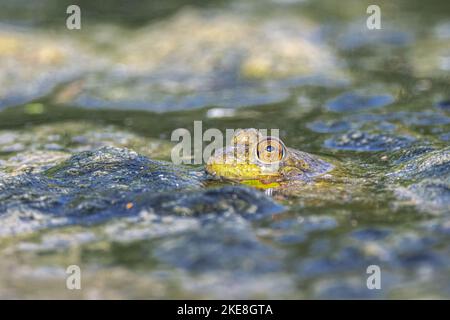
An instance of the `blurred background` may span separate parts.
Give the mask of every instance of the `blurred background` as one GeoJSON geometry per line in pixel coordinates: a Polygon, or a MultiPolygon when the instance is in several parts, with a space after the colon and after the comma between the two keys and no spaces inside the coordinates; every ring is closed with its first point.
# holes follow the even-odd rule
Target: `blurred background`
{"type": "Polygon", "coordinates": [[[450,298],[450,154],[450,2],[444,0],[336,1],[327,0],[157,1],[49,1],[0,0],[0,186],[2,191],[0,213],[0,298],[402,298],[450,298]],[[4,190],[11,190],[9,180],[24,173],[39,173],[80,152],[106,146],[127,147],[153,159],[170,160],[170,133],[177,128],[192,129],[194,120],[203,120],[203,128],[279,128],[287,146],[335,159],[345,169],[329,186],[308,188],[273,200],[287,208],[281,215],[252,221],[237,214],[227,218],[210,215],[205,218],[176,216],[157,222],[122,221],[119,216],[101,225],[80,225],[76,217],[63,228],[52,228],[37,205],[38,216],[28,217],[25,209],[39,186],[30,184],[23,194],[30,196],[19,200],[4,190]],[[80,264],[87,285],[80,291],[69,291],[64,288],[65,268],[70,264],[80,264]],[[367,290],[365,269],[370,264],[380,265],[383,271],[382,290],[367,290]],[[81,8],[81,30],[66,29],[67,5],[76,4],[81,8]],[[366,8],[373,3],[381,8],[381,30],[368,30],[366,8]]]}

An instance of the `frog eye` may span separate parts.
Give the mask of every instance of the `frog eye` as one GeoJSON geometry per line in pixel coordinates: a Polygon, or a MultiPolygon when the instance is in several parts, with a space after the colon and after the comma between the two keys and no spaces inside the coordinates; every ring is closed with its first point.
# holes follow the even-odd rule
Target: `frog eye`
{"type": "Polygon", "coordinates": [[[279,140],[272,137],[268,137],[258,143],[256,151],[258,159],[262,162],[267,163],[275,163],[280,161],[284,158],[285,152],[285,147],[283,143],[279,140]]]}

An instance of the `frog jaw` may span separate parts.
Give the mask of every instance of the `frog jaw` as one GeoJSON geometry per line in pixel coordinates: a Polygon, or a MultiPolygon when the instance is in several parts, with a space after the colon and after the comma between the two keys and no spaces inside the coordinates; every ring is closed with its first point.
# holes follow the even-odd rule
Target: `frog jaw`
{"type": "Polygon", "coordinates": [[[230,146],[218,151],[212,156],[210,157],[206,166],[206,171],[214,176],[221,177],[232,180],[273,180],[279,178],[280,174],[278,165],[265,165],[258,162],[251,149],[247,148],[244,146],[239,145],[237,146],[230,146]]]}
{"type": "Polygon", "coordinates": [[[223,164],[211,163],[206,166],[206,171],[211,174],[211,175],[233,180],[273,180],[279,178],[280,174],[277,172],[262,172],[260,166],[256,164],[223,164]]]}

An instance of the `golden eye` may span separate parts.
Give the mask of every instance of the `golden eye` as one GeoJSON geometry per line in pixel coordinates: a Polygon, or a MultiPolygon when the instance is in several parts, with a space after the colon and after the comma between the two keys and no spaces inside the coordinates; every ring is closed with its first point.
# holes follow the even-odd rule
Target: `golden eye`
{"type": "Polygon", "coordinates": [[[273,137],[269,137],[258,143],[257,148],[257,156],[260,161],[266,163],[273,163],[278,162],[282,160],[285,154],[285,147],[281,141],[273,137]]]}

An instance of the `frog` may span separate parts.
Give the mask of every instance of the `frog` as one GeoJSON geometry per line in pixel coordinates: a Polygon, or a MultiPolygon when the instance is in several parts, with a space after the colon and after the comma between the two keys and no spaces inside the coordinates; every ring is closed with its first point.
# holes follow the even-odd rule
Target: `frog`
{"type": "Polygon", "coordinates": [[[215,150],[214,154],[209,157],[205,167],[206,172],[214,179],[234,181],[262,188],[269,188],[281,186],[294,181],[298,182],[309,183],[313,182],[316,177],[322,176],[330,172],[334,169],[335,165],[328,161],[318,156],[286,146],[280,138],[273,136],[265,136],[261,131],[254,128],[240,129],[235,132],[231,140],[231,144],[223,148],[215,150]]]}

